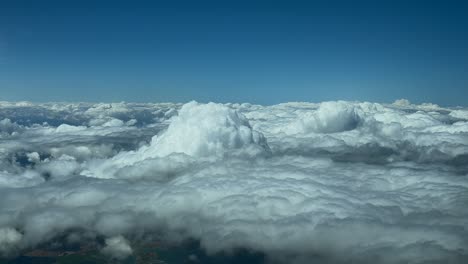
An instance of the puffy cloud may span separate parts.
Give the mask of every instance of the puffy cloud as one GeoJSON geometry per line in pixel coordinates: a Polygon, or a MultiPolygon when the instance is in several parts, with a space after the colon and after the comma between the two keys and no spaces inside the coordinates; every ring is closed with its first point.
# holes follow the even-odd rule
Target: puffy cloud
{"type": "Polygon", "coordinates": [[[268,148],[266,141],[263,135],[251,129],[249,122],[243,115],[234,110],[223,105],[211,103],[203,105],[195,102],[191,102],[183,106],[180,110],[178,116],[174,117],[166,132],[159,137],[153,137],[152,147],[155,151],[155,156],[166,156],[172,153],[184,153],[193,156],[203,156],[222,155],[229,151],[237,149],[242,149],[251,148],[253,152],[264,151],[268,148]]]}
{"type": "Polygon", "coordinates": [[[40,155],[36,152],[30,152],[32,153],[27,153],[26,155],[28,159],[29,162],[36,163],[40,161],[40,155]]]}
{"type": "Polygon", "coordinates": [[[128,240],[121,236],[117,236],[115,237],[109,238],[105,240],[106,246],[102,249],[102,253],[106,254],[118,259],[123,259],[127,257],[132,254],[132,250],[129,244],[128,240]]]}
{"type": "Polygon", "coordinates": [[[79,132],[83,131],[87,129],[85,126],[75,126],[64,124],[63,124],[59,126],[55,129],[56,134],[57,133],[62,133],[79,132]]]}
{"type": "Polygon", "coordinates": [[[410,101],[406,99],[398,99],[394,101],[393,104],[397,106],[406,107],[411,105],[410,101]]]}
{"type": "Polygon", "coordinates": [[[2,120],[0,120],[0,138],[7,136],[14,135],[18,133],[18,132],[16,131],[21,130],[21,126],[11,121],[10,119],[6,118],[2,120]]]}
{"type": "Polygon", "coordinates": [[[451,111],[449,115],[456,118],[461,119],[465,121],[468,121],[468,110],[455,110],[451,111]]]}
{"type": "Polygon", "coordinates": [[[294,134],[299,133],[308,133],[312,132],[321,133],[335,133],[355,129],[359,123],[359,115],[356,113],[353,105],[342,101],[336,102],[327,102],[321,103],[318,109],[313,112],[307,112],[303,115],[299,116],[297,120],[285,128],[285,132],[294,134]]]}
{"type": "Polygon", "coordinates": [[[169,174],[183,170],[189,165],[191,158],[205,158],[222,157],[232,155],[242,155],[253,156],[261,154],[268,154],[270,151],[264,135],[252,129],[247,119],[235,110],[223,105],[211,103],[207,104],[202,104],[191,102],[181,108],[178,115],[174,117],[166,131],[159,135],[154,136],[150,144],[142,147],[136,151],[120,153],[109,160],[91,162],[91,169],[84,174],[94,177],[111,178],[115,175],[129,178],[141,176],[148,177],[152,174],[161,175],[165,170],[169,174]],[[185,157],[176,154],[181,154],[191,156],[185,157]],[[173,157],[164,158],[170,155],[173,157]]]}
{"type": "Polygon", "coordinates": [[[17,249],[19,243],[20,243],[22,236],[19,232],[12,228],[4,227],[5,228],[0,228],[0,253],[2,253],[6,255],[12,253],[17,249]]]}
{"type": "Polygon", "coordinates": [[[243,104],[202,104],[191,102],[181,107],[175,104],[147,105],[122,103],[111,107],[105,104],[91,104],[0,105],[0,116],[15,112],[7,124],[22,123],[8,131],[19,133],[0,142],[0,246],[2,254],[35,246],[67,233],[74,240],[84,240],[100,236],[108,237],[101,252],[122,259],[133,253],[129,241],[142,239],[149,234],[171,240],[197,238],[208,252],[244,248],[264,252],[272,262],[295,263],[463,263],[468,257],[468,127],[461,108],[453,109],[402,102],[389,105],[340,101],[316,104],[306,103],[289,103],[271,106],[243,104]],[[47,124],[24,121],[27,111],[38,108],[47,117],[69,114],[47,124]],[[77,123],[63,122],[69,120],[82,120],[77,123]],[[117,125],[105,125],[109,120],[117,125]]]}

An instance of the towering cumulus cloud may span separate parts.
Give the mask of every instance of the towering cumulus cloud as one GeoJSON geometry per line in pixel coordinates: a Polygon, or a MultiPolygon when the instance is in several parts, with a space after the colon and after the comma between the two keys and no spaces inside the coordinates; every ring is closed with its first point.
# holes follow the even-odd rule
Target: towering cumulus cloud
{"type": "Polygon", "coordinates": [[[288,127],[287,131],[291,133],[306,133],[310,132],[323,133],[335,133],[355,129],[359,122],[359,116],[356,112],[354,106],[345,102],[340,101],[336,102],[323,102],[316,111],[304,113],[299,119],[288,127]]]}
{"type": "Polygon", "coordinates": [[[222,158],[228,156],[254,156],[268,154],[270,150],[263,134],[253,130],[246,118],[235,110],[226,106],[212,103],[206,104],[200,104],[193,101],[182,106],[177,116],[172,117],[168,129],[153,137],[150,144],[143,146],[136,151],[123,152],[108,160],[94,162],[95,166],[88,173],[93,177],[109,178],[115,176],[131,177],[157,175],[161,170],[161,166],[168,174],[186,165],[179,163],[189,163],[188,160],[209,158],[222,158]]]}
{"type": "Polygon", "coordinates": [[[204,105],[199,104],[194,101],[183,106],[180,110],[178,116],[174,117],[166,132],[159,137],[154,137],[151,148],[154,152],[154,156],[166,156],[172,153],[184,153],[196,157],[218,155],[224,155],[239,149],[253,153],[264,152],[268,147],[266,141],[262,134],[252,130],[249,123],[245,117],[234,110],[223,105],[211,103],[204,105]]]}
{"type": "Polygon", "coordinates": [[[73,244],[88,245],[116,261],[124,260],[145,243],[180,243],[188,239],[196,240],[207,253],[234,252],[238,249],[262,253],[267,263],[465,263],[468,257],[468,119],[466,108],[444,108],[433,104],[413,105],[405,99],[388,105],[365,102],[288,103],[270,106],[243,104],[203,104],[192,102],[185,104],[64,104],[0,103],[0,254],[6,258],[22,255],[39,248],[73,244]]]}
{"type": "Polygon", "coordinates": [[[10,228],[0,228],[0,252],[4,253],[5,254],[13,253],[21,239],[21,234],[14,229],[10,228]]]}

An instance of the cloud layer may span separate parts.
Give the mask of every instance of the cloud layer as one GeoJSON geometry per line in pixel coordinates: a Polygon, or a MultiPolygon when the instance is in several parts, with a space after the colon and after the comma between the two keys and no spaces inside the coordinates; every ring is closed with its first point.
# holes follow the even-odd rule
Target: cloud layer
{"type": "Polygon", "coordinates": [[[199,239],[205,251],[216,252],[244,248],[264,252],[271,262],[327,263],[464,263],[468,256],[468,110],[463,108],[442,108],[431,104],[413,105],[403,99],[390,105],[362,102],[289,103],[270,106],[243,104],[201,104],[193,102],[184,105],[172,104],[40,104],[0,102],[0,251],[2,255],[11,255],[64,236],[66,241],[94,242],[97,237],[105,237],[102,252],[120,259],[132,253],[131,244],[155,236],[175,241],[191,238],[199,239]]]}

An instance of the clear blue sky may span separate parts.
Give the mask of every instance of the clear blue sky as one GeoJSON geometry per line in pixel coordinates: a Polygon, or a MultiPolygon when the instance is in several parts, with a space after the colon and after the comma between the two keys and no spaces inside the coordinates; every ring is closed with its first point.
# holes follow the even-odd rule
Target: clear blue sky
{"type": "Polygon", "coordinates": [[[0,0],[0,100],[61,101],[123,101],[156,102],[169,101],[184,102],[188,100],[271,104],[288,101],[359,100],[390,102],[399,98],[406,98],[414,102],[432,102],[444,105],[468,105],[468,3],[464,1],[256,1],[94,1],[0,0]]]}

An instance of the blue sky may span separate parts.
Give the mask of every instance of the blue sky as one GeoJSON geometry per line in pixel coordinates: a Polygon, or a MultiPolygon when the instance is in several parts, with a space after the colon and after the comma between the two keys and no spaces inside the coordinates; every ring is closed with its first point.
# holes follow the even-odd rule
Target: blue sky
{"type": "Polygon", "coordinates": [[[404,97],[415,103],[431,102],[443,105],[468,105],[468,5],[461,1],[218,1],[17,1],[0,1],[0,100],[61,101],[91,101],[184,102],[189,100],[270,104],[289,101],[359,100],[387,102],[404,97]]]}

